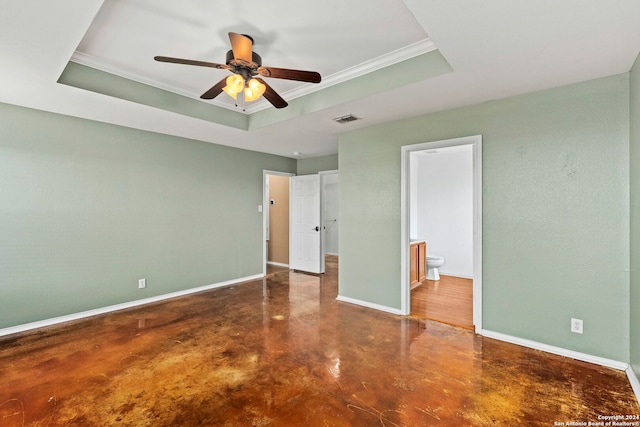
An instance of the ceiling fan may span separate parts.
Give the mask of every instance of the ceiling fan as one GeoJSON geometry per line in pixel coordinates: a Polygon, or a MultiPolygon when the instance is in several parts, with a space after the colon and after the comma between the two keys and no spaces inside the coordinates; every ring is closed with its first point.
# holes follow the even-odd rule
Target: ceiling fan
{"type": "Polygon", "coordinates": [[[289,104],[272,88],[260,77],[268,77],[314,83],[318,83],[322,80],[320,74],[316,72],[262,66],[261,56],[252,50],[254,39],[247,35],[229,32],[229,36],[232,49],[227,52],[225,64],[161,56],[153,57],[156,61],[215,68],[232,71],[233,75],[224,78],[199,97],[203,99],[213,99],[224,91],[236,100],[239,94],[246,102],[251,102],[263,96],[276,108],[284,108],[289,104]]]}

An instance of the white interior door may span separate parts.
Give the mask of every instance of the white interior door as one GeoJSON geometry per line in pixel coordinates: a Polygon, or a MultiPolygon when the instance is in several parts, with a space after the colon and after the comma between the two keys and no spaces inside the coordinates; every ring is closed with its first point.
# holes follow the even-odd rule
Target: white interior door
{"type": "Polygon", "coordinates": [[[293,176],[291,180],[291,227],[290,250],[290,268],[313,273],[323,273],[323,264],[321,260],[321,230],[320,177],[316,175],[293,176]]]}

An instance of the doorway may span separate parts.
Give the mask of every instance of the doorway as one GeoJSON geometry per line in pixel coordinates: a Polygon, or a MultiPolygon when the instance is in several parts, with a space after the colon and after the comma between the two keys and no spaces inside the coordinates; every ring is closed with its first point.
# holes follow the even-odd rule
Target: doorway
{"type": "MultiPolygon", "coordinates": [[[[295,211],[292,190],[293,186],[292,179],[296,174],[265,170],[263,174],[263,188],[264,200],[261,209],[263,213],[263,239],[265,243],[263,253],[263,274],[267,275],[290,269],[292,264],[293,248],[291,239],[293,226],[292,215],[295,211]]],[[[319,183],[319,197],[320,209],[317,227],[320,239],[319,258],[320,272],[324,272],[327,257],[332,264],[337,265],[338,249],[339,211],[339,175],[338,170],[322,171],[315,175],[319,183]]]]}
{"type": "Polygon", "coordinates": [[[263,256],[263,272],[265,276],[289,269],[289,244],[290,222],[289,218],[290,212],[290,179],[294,174],[272,171],[263,171],[263,189],[264,199],[262,207],[263,211],[263,239],[264,243],[263,256]]]}
{"type": "MultiPolygon", "coordinates": [[[[477,332],[482,329],[482,267],[481,201],[482,163],[481,148],[482,139],[479,135],[469,137],[425,143],[402,147],[402,183],[401,260],[402,264],[401,309],[403,314],[409,314],[411,310],[410,272],[409,247],[412,239],[426,239],[427,254],[434,255],[439,251],[449,254],[449,268],[461,280],[443,275],[439,281],[428,280],[422,283],[428,285],[418,291],[421,298],[428,298],[428,291],[434,299],[440,285],[440,294],[445,294],[459,286],[463,287],[466,279],[467,288],[471,288],[472,294],[467,301],[460,301],[461,304],[467,304],[472,313],[467,313],[472,320],[473,327],[477,332]],[[469,153],[469,179],[467,193],[470,213],[460,215],[447,212],[446,206],[429,214],[440,215],[442,221],[449,222],[455,217],[463,216],[464,227],[449,225],[450,231],[441,232],[447,225],[438,225],[436,230],[432,222],[429,233],[417,222],[430,218],[425,214],[418,215],[419,204],[415,203],[419,191],[418,178],[421,156],[437,155],[439,152],[452,154],[457,153],[455,158],[466,158],[465,152],[469,153]],[[458,228],[467,229],[471,236],[455,236],[458,228]],[[428,247],[430,238],[432,242],[432,250],[428,247]]],[[[454,173],[446,177],[447,170],[442,170],[439,175],[423,175],[433,182],[439,178],[443,187],[449,182],[460,181],[454,173]]],[[[444,187],[430,192],[432,198],[439,197],[438,203],[447,204],[448,193],[444,187]]],[[[455,299],[456,291],[450,296],[455,299]]],[[[433,218],[428,221],[437,221],[433,218]]],[[[450,157],[449,162],[455,157],[450,157]]],[[[461,210],[457,207],[456,212],[461,210]]]]}

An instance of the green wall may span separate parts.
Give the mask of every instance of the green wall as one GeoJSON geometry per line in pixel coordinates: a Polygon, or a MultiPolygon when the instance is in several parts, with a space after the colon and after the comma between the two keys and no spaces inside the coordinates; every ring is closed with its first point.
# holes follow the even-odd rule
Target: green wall
{"type": "Polygon", "coordinates": [[[296,172],[296,160],[221,146],[12,106],[0,103],[0,329],[36,321],[254,275],[262,273],[262,218],[257,209],[262,202],[262,169],[296,172]],[[137,290],[137,279],[147,278],[147,289],[137,290]]]}
{"type": "Polygon", "coordinates": [[[332,155],[322,156],[310,158],[303,159],[299,159],[297,163],[297,175],[304,175],[315,174],[322,171],[338,170],[338,157],[337,153],[332,155]]]}
{"type": "Polygon", "coordinates": [[[640,379],[640,55],[630,73],[630,150],[631,222],[631,262],[630,323],[630,333],[631,339],[630,346],[631,364],[636,374],[640,379]]]}
{"type": "Polygon", "coordinates": [[[564,348],[621,361],[629,361],[629,142],[629,77],[625,74],[359,130],[341,136],[339,142],[341,249],[339,295],[400,309],[400,167],[400,146],[479,134],[483,137],[483,328],[489,330],[564,348]],[[570,317],[583,318],[585,333],[581,335],[569,332],[570,317]]]}

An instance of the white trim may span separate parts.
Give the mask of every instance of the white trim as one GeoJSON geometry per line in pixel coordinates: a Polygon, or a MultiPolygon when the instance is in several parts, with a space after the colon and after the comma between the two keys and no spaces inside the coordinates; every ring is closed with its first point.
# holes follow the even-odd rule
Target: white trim
{"type": "Polygon", "coordinates": [[[629,365],[626,370],[627,376],[637,399],[638,403],[640,403],[640,381],[636,375],[632,367],[632,366],[629,365]]]}
{"type": "MultiPolygon", "coordinates": [[[[72,62],[129,80],[179,95],[215,105],[224,108],[240,112],[241,110],[235,108],[235,104],[233,100],[222,97],[206,101],[200,98],[200,93],[196,93],[195,89],[190,89],[183,86],[172,85],[157,79],[141,75],[137,73],[128,71],[122,68],[109,63],[100,58],[82,52],[76,51],[71,57],[70,62],[72,62]]],[[[223,77],[224,73],[219,75],[223,77]]]]}
{"type": "Polygon", "coordinates": [[[439,272],[440,275],[457,278],[468,279],[472,280],[474,276],[470,276],[457,274],[445,272],[440,269],[439,272]]]}
{"type": "MultiPolygon", "coordinates": [[[[279,94],[284,98],[290,100],[310,94],[395,64],[438,49],[430,39],[426,38],[417,42],[333,74],[322,78],[322,82],[318,84],[304,84],[293,89],[279,94]]],[[[127,71],[117,66],[112,65],[97,57],[77,51],[72,55],[70,61],[82,65],[137,82],[201,101],[200,94],[184,87],[176,86],[132,72],[127,71]]],[[[249,114],[263,110],[272,106],[266,100],[260,99],[246,106],[244,113],[249,114]]],[[[230,98],[221,97],[207,102],[237,112],[241,112],[230,98]]]]}
{"type": "Polygon", "coordinates": [[[434,43],[428,38],[372,59],[333,74],[322,78],[322,82],[316,85],[308,85],[300,86],[285,93],[288,99],[293,99],[330,87],[384,68],[435,50],[437,49],[434,43]]]}
{"type": "Polygon", "coordinates": [[[473,319],[475,330],[482,330],[483,296],[483,288],[482,284],[483,276],[483,265],[482,261],[483,257],[482,251],[483,243],[483,219],[482,215],[483,209],[482,202],[483,198],[482,194],[482,184],[483,180],[482,176],[482,136],[478,134],[476,141],[473,145],[473,162],[474,184],[474,228],[473,226],[474,262],[473,295],[473,319]]]}
{"type": "MultiPolygon", "coordinates": [[[[302,85],[288,91],[283,94],[286,99],[295,99],[310,94],[364,75],[418,56],[437,50],[436,45],[428,38],[369,60],[350,68],[338,72],[322,78],[322,82],[312,85],[302,85]]],[[[253,103],[251,112],[259,111],[269,107],[269,103],[263,102],[260,104],[253,103]]]]}
{"type": "Polygon", "coordinates": [[[289,267],[289,264],[279,263],[280,262],[267,261],[266,264],[275,266],[284,267],[289,267]]]}
{"type": "Polygon", "coordinates": [[[401,148],[401,252],[401,264],[400,268],[401,274],[400,278],[401,300],[400,312],[404,315],[410,314],[410,275],[409,252],[406,247],[410,245],[410,211],[409,207],[410,197],[410,150],[406,145],[401,148]]]}
{"type": "Polygon", "coordinates": [[[254,275],[199,287],[143,299],[81,312],[20,325],[2,329],[0,329],[0,336],[4,336],[41,328],[47,327],[63,323],[73,321],[126,309],[132,308],[169,299],[180,297],[212,289],[219,288],[263,278],[265,275],[254,275]]]}
{"type": "Polygon", "coordinates": [[[401,311],[397,309],[390,307],[377,304],[366,301],[351,298],[338,295],[336,300],[340,301],[373,309],[393,314],[398,315],[402,315],[401,311]]]}
{"type": "Polygon", "coordinates": [[[486,330],[482,330],[479,334],[483,336],[518,345],[562,356],[615,369],[624,371],[628,369],[629,365],[628,363],[618,361],[567,349],[546,344],[530,340],[512,336],[497,332],[486,330]]]}
{"type": "Polygon", "coordinates": [[[327,175],[339,175],[339,170],[335,169],[336,170],[319,171],[318,174],[320,177],[320,223],[322,227],[321,234],[321,271],[324,273],[326,269],[325,260],[325,255],[327,255],[325,252],[326,245],[325,236],[324,213],[325,200],[324,199],[324,177],[327,175]]]}
{"type": "Polygon", "coordinates": [[[428,150],[463,145],[473,145],[473,159],[474,193],[473,197],[474,213],[474,227],[473,246],[474,266],[473,289],[473,321],[476,332],[482,329],[482,135],[474,135],[465,137],[401,146],[401,278],[401,314],[408,315],[410,310],[409,273],[410,267],[409,263],[410,219],[409,203],[410,197],[410,156],[411,152],[428,150]]]}

